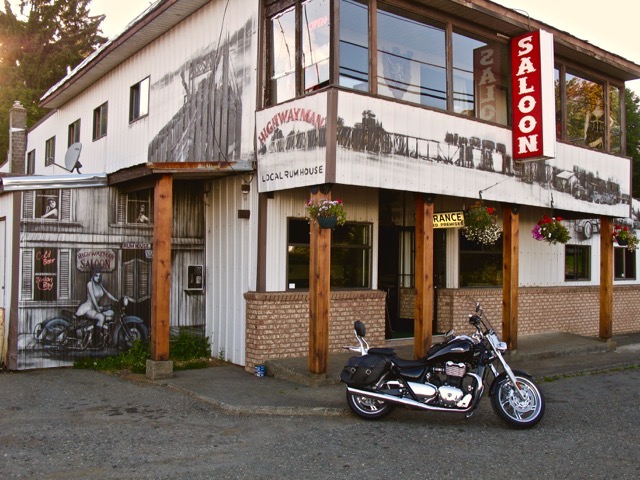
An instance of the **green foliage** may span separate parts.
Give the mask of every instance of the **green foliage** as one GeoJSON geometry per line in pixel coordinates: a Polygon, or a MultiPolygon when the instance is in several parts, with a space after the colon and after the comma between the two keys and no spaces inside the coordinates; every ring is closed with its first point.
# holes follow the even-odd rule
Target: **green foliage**
{"type": "Polygon", "coordinates": [[[205,357],[209,358],[211,354],[208,338],[187,332],[180,332],[179,334],[171,337],[170,340],[170,355],[173,360],[188,360],[205,357]]]}
{"type": "MultiPolygon", "coordinates": [[[[220,360],[213,363],[210,358],[211,352],[208,338],[187,332],[183,332],[170,338],[170,359],[174,361],[174,370],[183,370],[205,368],[213,364],[219,364],[224,363],[220,360]]],[[[129,350],[114,356],[101,358],[87,357],[79,359],[74,363],[74,368],[107,371],[129,370],[134,373],[144,374],[146,370],[146,360],[150,358],[149,345],[136,341],[129,350]]]]}
{"type": "Polygon", "coordinates": [[[21,0],[17,13],[13,11],[8,1],[4,2],[5,12],[0,12],[0,163],[5,160],[8,147],[8,112],[15,101],[19,100],[26,109],[29,127],[42,118],[47,112],[39,106],[40,99],[51,87],[65,76],[68,69],[73,68],[107,40],[101,34],[100,25],[105,15],[89,16],[89,5],[92,0],[21,0]]]}

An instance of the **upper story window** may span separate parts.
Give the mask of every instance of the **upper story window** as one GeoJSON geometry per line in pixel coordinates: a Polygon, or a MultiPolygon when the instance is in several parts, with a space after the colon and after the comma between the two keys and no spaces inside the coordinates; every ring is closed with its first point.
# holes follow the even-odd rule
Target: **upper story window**
{"type": "Polygon", "coordinates": [[[49,221],[70,221],[71,213],[71,190],[45,189],[47,190],[35,190],[23,192],[22,199],[22,219],[26,220],[35,219],[39,219],[49,221]]]}
{"type": "Polygon", "coordinates": [[[269,18],[269,32],[270,54],[268,72],[268,84],[267,103],[276,104],[290,99],[307,91],[312,91],[329,83],[330,33],[330,17],[329,0],[308,0],[303,2],[284,1],[276,3],[276,8],[280,6],[289,8],[278,11],[269,18]]]}
{"type": "Polygon", "coordinates": [[[118,198],[117,223],[136,224],[153,224],[153,189],[142,190],[119,194],[118,198]]]}
{"type": "Polygon", "coordinates": [[[622,153],[622,135],[621,88],[600,79],[593,78],[561,65],[555,71],[557,138],[570,143],[613,153],[622,153]]]}
{"type": "Polygon", "coordinates": [[[94,141],[106,136],[107,132],[108,108],[108,102],[105,103],[96,108],[93,113],[93,139],[94,141]]]}
{"type": "Polygon", "coordinates": [[[147,78],[130,87],[129,117],[129,122],[132,122],[149,114],[149,87],[150,81],[148,76],[147,78]]]}
{"type": "Polygon", "coordinates": [[[55,136],[46,140],[45,145],[45,166],[51,166],[55,161],[55,136]]]}
{"type": "Polygon", "coordinates": [[[337,73],[330,70],[330,2],[323,0],[296,1],[292,0],[277,2],[267,0],[269,52],[265,103],[271,105],[291,99],[332,82],[341,86],[457,113],[505,125],[509,122],[508,108],[509,66],[507,42],[503,43],[458,29],[446,22],[428,18],[426,9],[422,13],[417,5],[409,11],[397,7],[390,2],[376,1],[377,9],[373,13],[368,0],[340,0],[337,9],[339,13],[335,55],[339,57],[337,73]]]}
{"type": "Polygon", "coordinates": [[[75,143],[80,142],[80,132],[81,120],[79,119],[69,125],[68,130],[68,147],[75,143]]]}
{"type": "Polygon", "coordinates": [[[36,173],[35,172],[35,157],[36,151],[34,150],[36,149],[32,150],[27,153],[26,164],[26,169],[25,173],[28,175],[36,173]]]}

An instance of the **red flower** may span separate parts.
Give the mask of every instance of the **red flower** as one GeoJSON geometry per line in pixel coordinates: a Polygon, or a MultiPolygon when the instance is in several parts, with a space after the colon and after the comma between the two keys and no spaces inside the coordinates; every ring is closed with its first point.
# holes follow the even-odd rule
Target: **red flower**
{"type": "Polygon", "coordinates": [[[493,214],[495,210],[495,209],[491,207],[487,207],[487,213],[488,211],[489,215],[493,215],[493,214]]]}
{"type": "Polygon", "coordinates": [[[563,220],[563,217],[558,216],[557,218],[556,216],[556,220],[560,222],[561,221],[563,220]]]}

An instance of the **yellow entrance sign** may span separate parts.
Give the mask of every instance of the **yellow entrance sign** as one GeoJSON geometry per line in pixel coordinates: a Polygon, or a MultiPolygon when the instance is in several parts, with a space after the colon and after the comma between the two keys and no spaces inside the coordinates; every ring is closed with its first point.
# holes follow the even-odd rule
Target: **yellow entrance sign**
{"type": "Polygon", "coordinates": [[[449,228],[464,227],[464,212],[460,211],[458,212],[454,212],[434,213],[433,220],[434,224],[434,228],[449,228]]]}

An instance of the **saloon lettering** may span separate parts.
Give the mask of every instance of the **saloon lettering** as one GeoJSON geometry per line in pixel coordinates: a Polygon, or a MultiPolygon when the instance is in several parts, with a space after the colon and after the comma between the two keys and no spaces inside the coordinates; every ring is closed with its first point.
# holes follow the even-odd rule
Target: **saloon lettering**
{"type": "Polygon", "coordinates": [[[266,126],[262,130],[258,137],[261,144],[265,144],[269,136],[271,136],[280,125],[291,122],[304,122],[312,125],[318,129],[323,127],[325,123],[325,117],[322,116],[309,109],[293,107],[284,111],[280,112],[273,116],[271,120],[267,122],[266,126]]]}
{"type": "Polygon", "coordinates": [[[517,67],[516,78],[517,86],[514,90],[514,100],[518,99],[515,106],[520,115],[517,123],[514,127],[515,142],[514,147],[518,155],[525,156],[530,153],[537,154],[540,149],[539,134],[537,130],[540,119],[536,113],[536,108],[540,99],[540,90],[538,70],[532,58],[534,35],[532,34],[517,40],[517,67]]]}

